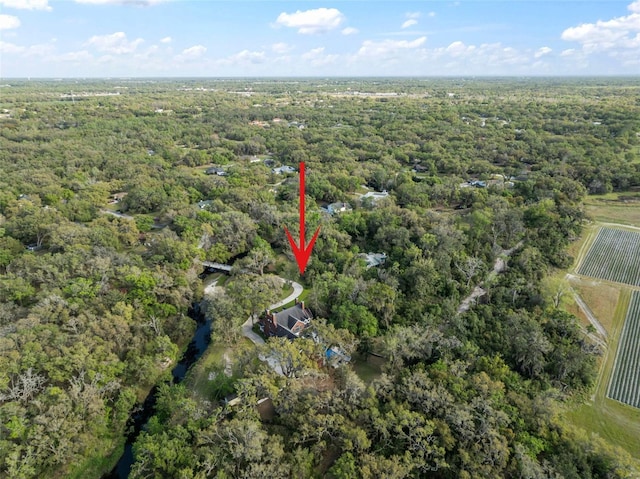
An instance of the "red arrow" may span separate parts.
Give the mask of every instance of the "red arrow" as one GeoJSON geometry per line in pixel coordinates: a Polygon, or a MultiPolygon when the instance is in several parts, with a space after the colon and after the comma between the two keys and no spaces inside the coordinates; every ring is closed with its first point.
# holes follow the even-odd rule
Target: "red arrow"
{"type": "Polygon", "coordinates": [[[300,247],[296,245],[295,241],[285,226],[285,231],[294,254],[301,274],[303,274],[305,270],[312,250],[319,233],[320,228],[319,226],[309,244],[305,247],[305,163],[301,162],[299,166],[300,172],[300,227],[300,247]]]}

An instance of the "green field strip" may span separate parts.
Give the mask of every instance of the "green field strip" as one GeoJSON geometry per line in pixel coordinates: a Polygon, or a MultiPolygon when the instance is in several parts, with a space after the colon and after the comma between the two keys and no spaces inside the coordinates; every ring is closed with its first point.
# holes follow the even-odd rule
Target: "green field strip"
{"type": "Polygon", "coordinates": [[[577,269],[577,273],[586,276],[618,282],[635,286],[640,286],[640,233],[620,229],[602,228],[598,233],[581,263],[577,269]]]}
{"type": "Polygon", "coordinates": [[[634,291],[632,295],[618,345],[612,374],[607,393],[607,397],[635,407],[640,408],[640,292],[634,291]]]}

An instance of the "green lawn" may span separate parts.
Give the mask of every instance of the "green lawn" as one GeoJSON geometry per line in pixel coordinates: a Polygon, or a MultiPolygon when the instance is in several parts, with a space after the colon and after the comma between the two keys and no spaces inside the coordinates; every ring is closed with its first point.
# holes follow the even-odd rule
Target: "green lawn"
{"type": "Polygon", "coordinates": [[[610,399],[605,399],[598,404],[586,404],[574,409],[565,416],[571,423],[591,433],[595,433],[610,443],[620,447],[628,452],[635,460],[635,466],[640,468],[640,433],[637,426],[640,422],[640,410],[625,405],[610,399]]]}
{"type": "Polygon", "coordinates": [[[353,356],[351,364],[357,375],[367,384],[371,383],[372,381],[380,376],[382,372],[382,364],[384,364],[384,359],[373,356],[369,356],[366,360],[364,355],[357,354],[353,356]]]}
{"type": "Polygon", "coordinates": [[[597,434],[612,444],[619,446],[628,451],[635,459],[640,459],[640,410],[623,404],[606,397],[606,392],[612,372],[621,331],[625,319],[630,298],[630,290],[622,288],[617,306],[615,310],[612,328],[608,343],[608,349],[602,360],[592,400],[573,409],[565,414],[565,418],[573,424],[589,432],[597,434]]]}
{"type": "Polygon", "coordinates": [[[611,193],[603,195],[590,195],[584,200],[586,213],[592,218],[597,221],[617,223],[628,225],[640,225],[640,193],[636,192],[633,193],[626,192],[622,193],[611,193]]]}
{"type": "Polygon", "coordinates": [[[284,283],[282,287],[282,298],[285,298],[292,294],[294,290],[293,286],[290,285],[286,283],[284,283]]]}
{"type": "Polygon", "coordinates": [[[212,342],[205,353],[191,369],[185,381],[185,385],[196,394],[203,398],[209,399],[212,395],[212,381],[209,380],[209,373],[214,371],[218,374],[222,374],[225,364],[224,357],[224,353],[227,346],[216,342],[212,342]]]}
{"type": "MultiPolygon", "coordinates": [[[[309,293],[309,289],[304,289],[302,293],[300,294],[298,298],[301,302],[305,300],[309,293]]],[[[280,308],[277,309],[285,309],[291,307],[296,304],[295,303],[295,298],[280,308]]],[[[290,291],[289,293],[290,295],[293,290],[292,286],[290,291]]],[[[287,297],[284,294],[283,297],[287,297]]]]}
{"type": "MultiPolygon", "coordinates": [[[[575,278],[570,281],[571,286],[585,302],[608,333],[612,332],[613,324],[614,314],[620,295],[620,290],[619,286],[605,283],[598,281],[589,281],[579,278],[575,278]]],[[[585,316],[586,324],[590,324],[585,316]]],[[[572,297],[570,302],[575,304],[572,297]]]]}
{"type": "Polygon", "coordinates": [[[214,282],[218,282],[218,284],[220,284],[222,280],[223,276],[225,279],[227,276],[221,273],[215,273],[206,277],[203,281],[203,287],[206,287],[205,288],[214,282]]]}

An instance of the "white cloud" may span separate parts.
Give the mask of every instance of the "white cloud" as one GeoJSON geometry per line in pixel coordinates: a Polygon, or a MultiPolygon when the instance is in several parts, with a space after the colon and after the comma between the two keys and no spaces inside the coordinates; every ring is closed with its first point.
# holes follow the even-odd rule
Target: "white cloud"
{"type": "Polygon", "coordinates": [[[353,27],[346,27],[340,32],[344,35],[350,35],[359,33],[359,30],[353,27]]]}
{"type": "Polygon", "coordinates": [[[48,0],[0,0],[0,5],[9,8],[29,10],[40,10],[51,11],[52,9],[48,4],[48,0]]]}
{"type": "Polygon", "coordinates": [[[25,56],[30,57],[46,57],[52,55],[55,51],[55,46],[51,43],[46,43],[42,44],[38,44],[32,45],[27,48],[25,52],[25,56]]]}
{"type": "Polygon", "coordinates": [[[401,26],[401,28],[404,29],[412,26],[417,24],[418,23],[417,20],[413,19],[407,19],[401,26]]]}
{"type": "Polygon", "coordinates": [[[0,53],[13,54],[21,53],[26,49],[22,46],[16,45],[8,42],[0,41],[0,53]]]}
{"type": "Polygon", "coordinates": [[[271,50],[276,53],[281,54],[287,53],[293,50],[295,48],[294,47],[284,42],[278,42],[280,43],[275,43],[271,45],[271,50]]]}
{"type": "Polygon", "coordinates": [[[172,37],[168,36],[161,39],[160,42],[164,44],[168,44],[172,42],[172,37]]]}
{"type": "Polygon", "coordinates": [[[358,55],[363,56],[374,56],[376,57],[390,55],[397,53],[398,51],[418,48],[426,42],[426,36],[423,36],[411,41],[401,40],[391,40],[389,39],[378,42],[368,40],[364,41],[358,52],[358,55]]]}
{"type": "Polygon", "coordinates": [[[204,45],[195,45],[190,47],[183,50],[180,55],[175,58],[180,61],[186,61],[195,60],[201,57],[206,53],[207,49],[204,45]]]}
{"type": "Polygon", "coordinates": [[[408,30],[404,29],[406,30],[402,30],[390,32],[384,32],[383,35],[388,36],[414,37],[418,36],[434,34],[434,30],[408,30]]]}
{"type": "Polygon", "coordinates": [[[432,11],[431,10],[428,14],[428,16],[432,18],[436,16],[436,12],[432,11]]]}
{"type": "MultiPolygon", "coordinates": [[[[234,54],[216,61],[219,66],[228,67],[251,67],[257,65],[264,64],[267,60],[267,54],[263,51],[254,51],[246,49],[234,54]]],[[[276,57],[279,58],[286,58],[284,57],[276,57]]]]}
{"type": "Polygon", "coordinates": [[[534,55],[535,58],[539,58],[552,52],[552,50],[550,47],[544,46],[546,47],[542,47],[537,50],[534,55]]]}
{"type": "Polygon", "coordinates": [[[144,42],[143,38],[138,38],[135,40],[129,41],[124,32],[117,32],[109,35],[97,35],[90,38],[85,44],[87,46],[93,46],[97,51],[118,54],[124,54],[133,53],[140,44],[144,42]]]}
{"type": "MultiPolygon", "coordinates": [[[[151,45],[143,51],[136,53],[133,57],[134,60],[139,61],[146,61],[153,57],[155,57],[161,52],[160,48],[156,45],[151,45]]],[[[111,57],[110,55],[107,56],[111,57]]]]}
{"type": "Polygon", "coordinates": [[[318,56],[318,55],[323,53],[325,49],[324,47],[317,47],[319,48],[312,49],[308,51],[301,55],[301,58],[308,60],[318,56]]]}
{"type": "Polygon", "coordinates": [[[319,48],[312,49],[301,55],[301,58],[306,61],[317,67],[326,65],[334,63],[339,57],[339,55],[333,54],[324,54],[325,48],[323,47],[317,47],[319,48]]]}
{"type": "Polygon", "coordinates": [[[416,19],[421,17],[421,12],[407,12],[405,15],[406,18],[411,19],[416,19]]]}
{"type": "Polygon", "coordinates": [[[455,41],[448,46],[424,51],[421,60],[426,62],[445,61],[444,66],[451,71],[487,74],[488,71],[512,74],[517,73],[512,67],[519,67],[524,68],[531,64],[531,55],[519,51],[512,47],[506,47],[499,43],[475,45],[467,45],[460,41],[455,41]]]}
{"type": "Polygon", "coordinates": [[[52,39],[49,43],[35,44],[27,47],[6,42],[0,41],[0,53],[13,54],[20,54],[25,57],[44,57],[52,54],[55,50],[54,45],[56,39],[52,39]]]}
{"type": "Polygon", "coordinates": [[[245,50],[230,56],[223,60],[223,63],[228,64],[253,64],[264,63],[266,60],[266,56],[265,52],[261,51],[251,51],[245,49],[245,50]]]}
{"type": "Polygon", "coordinates": [[[0,14],[0,30],[6,30],[18,28],[21,24],[19,18],[11,15],[0,14]]]}
{"type": "Polygon", "coordinates": [[[568,28],[562,32],[561,37],[563,40],[576,42],[582,44],[583,49],[586,53],[601,52],[611,52],[621,49],[640,49],[640,0],[636,0],[627,7],[632,13],[630,15],[618,17],[606,21],[600,20],[594,23],[584,23],[577,26],[568,28]]]}
{"type": "Polygon", "coordinates": [[[269,60],[271,61],[275,64],[288,65],[290,65],[294,58],[290,55],[281,55],[269,60]]]}
{"type": "Polygon", "coordinates": [[[99,5],[118,5],[145,6],[150,6],[169,1],[170,0],[75,0],[76,3],[84,4],[99,5]]]}
{"type": "Polygon", "coordinates": [[[299,10],[290,14],[283,11],[276,20],[276,25],[299,29],[297,33],[306,34],[324,33],[339,27],[346,18],[338,9],[332,8],[320,8],[304,11],[299,10]]]}
{"type": "Polygon", "coordinates": [[[575,49],[564,49],[560,54],[560,56],[565,57],[573,55],[576,51],[575,49]]]}
{"type": "Polygon", "coordinates": [[[67,62],[84,63],[89,62],[93,60],[93,56],[86,50],[71,52],[53,57],[53,61],[67,62]]]}
{"type": "Polygon", "coordinates": [[[455,41],[448,46],[444,50],[445,53],[454,58],[465,56],[477,50],[475,45],[471,45],[467,46],[461,41],[455,41]]]}

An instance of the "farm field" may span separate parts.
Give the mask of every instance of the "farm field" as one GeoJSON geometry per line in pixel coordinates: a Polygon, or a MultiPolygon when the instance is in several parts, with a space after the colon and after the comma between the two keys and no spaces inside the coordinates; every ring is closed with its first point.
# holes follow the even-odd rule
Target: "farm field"
{"type": "Polygon", "coordinates": [[[640,341],[640,292],[634,290],[629,306],[619,344],[614,365],[614,369],[607,393],[608,397],[629,405],[640,408],[640,349],[637,345],[640,341]]]}
{"type": "Polygon", "coordinates": [[[640,195],[636,192],[626,193],[611,193],[604,195],[591,195],[585,198],[585,212],[595,221],[620,223],[627,225],[640,225],[640,195]]]}
{"type": "MultiPolygon", "coordinates": [[[[589,401],[580,404],[566,412],[565,417],[570,424],[582,429],[589,434],[597,435],[628,451],[637,462],[640,458],[637,451],[640,451],[640,408],[629,405],[609,396],[609,385],[611,384],[618,347],[622,348],[622,334],[632,301],[633,287],[595,277],[591,278],[573,275],[582,272],[587,263],[587,258],[596,242],[600,233],[610,225],[597,222],[584,230],[581,240],[571,244],[570,254],[576,258],[576,265],[567,276],[568,282],[573,290],[581,297],[607,331],[607,348],[601,360],[598,378],[589,401]]],[[[565,308],[580,318],[585,326],[590,322],[572,299],[565,302],[565,308]]],[[[624,225],[611,225],[613,230],[627,232],[624,225]]],[[[638,226],[640,223],[629,221],[631,228],[638,226]]],[[[606,258],[605,264],[614,258],[606,258]]]]}
{"type": "Polygon", "coordinates": [[[640,287],[640,233],[618,229],[602,228],[580,265],[577,272],[582,275],[618,282],[640,287]]]}

